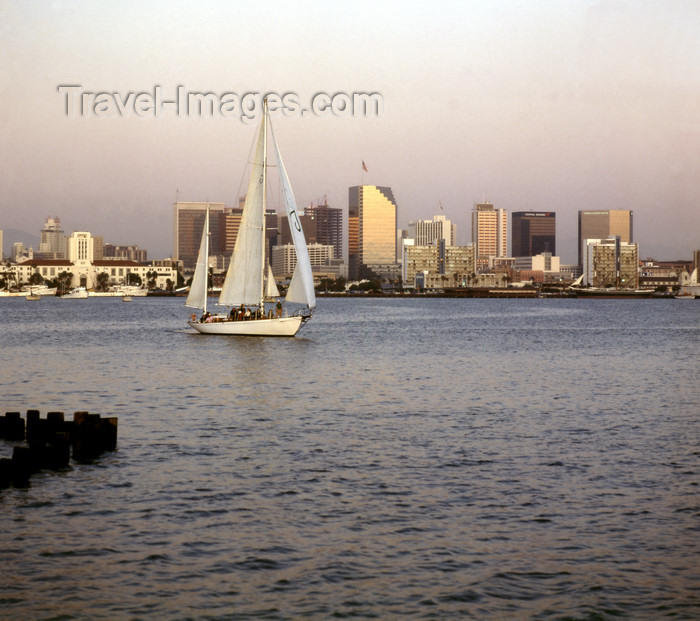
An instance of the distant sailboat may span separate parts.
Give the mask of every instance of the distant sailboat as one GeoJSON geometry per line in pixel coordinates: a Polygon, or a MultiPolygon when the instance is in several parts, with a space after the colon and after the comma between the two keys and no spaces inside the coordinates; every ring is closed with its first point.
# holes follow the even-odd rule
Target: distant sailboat
{"type": "Polygon", "coordinates": [[[188,324],[200,333],[255,336],[294,336],[309,319],[316,304],[312,272],[307,248],[291,186],[274,135],[270,132],[278,166],[283,199],[297,256],[297,263],[286,297],[286,302],[301,304],[305,309],[287,317],[265,313],[265,301],[271,301],[279,295],[270,266],[265,261],[265,209],[266,205],[268,114],[265,101],[246,198],[238,234],[231,260],[219,298],[219,304],[233,308],[230,314],[208,314],[207,309],[209,234],[209,215],[207,211],[195,272],[185,306],[203,310],[202,319],[197,320],[194,314],[188,324]]]}

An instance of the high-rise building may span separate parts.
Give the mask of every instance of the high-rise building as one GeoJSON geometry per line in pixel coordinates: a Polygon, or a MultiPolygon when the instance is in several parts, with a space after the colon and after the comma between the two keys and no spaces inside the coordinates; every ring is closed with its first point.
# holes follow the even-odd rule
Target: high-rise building
{"type": "MultiPolygon", "coordinates": [[[[316,222],[314,218],[306,213],[298,216],[307,245],[318,242],[317,235],[316,222]]],[[[293,244],[292,234],[290,229],[288,216],[283,214],[280,218],[280,233],[278,245],[282,245],[293,244]]]]}
{"type": "Polygon", "coordinates": [[[224,203],[200,202],[175,202],[174,207],[174,225],[173,258],[182,260],[184,269],[191,269],[195,266],[200,245],[206,211],[208,206],[210,215],[210,254],[214,255],[223,254],[220,245],[219,227],[220,223],[219,216],[224,210],[224,203]]]}
{"type": "Polygon", "coordinates": [[[584,267],[584,257],[585,239],[605,239],[611,236],[619,236],[621,242],[628,243],[633,242],[633,212],[629,210],[580,210],[578,214],[578,265],[584,267]]]}
{"type": "Polygon", "coordinates": [[[219,246],[223,254],[230,256],[234,248],[242,216],[242,207],[235,207],[230,209],[226,209],[219,214],[219,246]]]}
{"type": "MultiPolygon", "coordinates": [[[[297,261],[297,257],[295,247],[293,244],[276,245],[272,250],[272,258],[271,265],[274,275],[282,277],[291,277],[296,267],[297,261]]],[[[313,269],[325,265],[333,259],[333,246],[315,243],[307,244],[307,249],[310,263],[313,269]]]]}
{"type": "Polygon", "coordinates": [[[489,268],[490,257],[507,257],[507,214],[505,209],[496,209],[490,202],[475,204],[472,214],[472,241],[475,245],[476,259],[476,267],[478,271],[485,271],[489,268]]]}
{"type": "Polygon", "coordinates": [[[407,243],[403,246],[402,277],[405,286],[417,286],[417,277],[420,276],[421,286],[428,288],[439,288],[464,286],[475,270],[475,259],[473,243],[466,246],[446,246],[443,239],[438,242],[427,245],[419,246],[407,243]]]}
{"type": "Polygon", "coordinates": [[[426,246],[434,243],[439,240],[444,240],[446,246],[454,246],[456,242],[456,226],[443,215],[435,215],[432,220],[420,220],[416,222],[409,222],[408,227],[408,238],[414,239],[416,246],[426,246]]]}
{"type": "Polygon", "coordinates": [[[349,278],[353,280],[363,277],[371,272],[381,275],[397,275],[396,248],[397,210],[396,202],[391,188],[369,185],[349,187],[348,239],[349,278]]]}
{"type": "MultiPolygon", "coordinates": [[[[336,259],[342,259],[343,255],[342,214],[342,209],[328,206],[327,201],[322,204],[309,206],[304,209],[304,215],[313,219],[315,223],[316,239],[319,244],[334,246],[334,255],[336,259]]],[[[306,227],[304,231],[306,234],[306,227]]]]}
{"type": "Polygon", "coordinates": [[[147,250],[138,248],[138,245],[124,246],[118,246],[108,243],[103,245],[103,256],[98,259],[97,256],[95,260],[106,259],[120,259],[142,263],[147,263],[147,250]]]}
{"type": "Polygon", "coordinates": [[[587,238],[583,251],[583,284],[590,284],[595,287],[637,288],[639,284],[639,253],[637,244],[623,242],[619,236],[611,236],[605,239],[593,239],[587,238]]]}
{"type": "Polygon", "coordinates": [[[50,216],[46,218],[44,227],[41,231],[39,249],[37,254],[39,258],[54,259],[62,259],[66,257],[66,237],[61,227],[60,218],[54,216],[50,216]]]}
{"type": "Polygon", "coordinates": [[[552,212],[512,212],[511,239],[511,257],[532,257],[545,253],[556,254],[556,214],[552,212]]]}

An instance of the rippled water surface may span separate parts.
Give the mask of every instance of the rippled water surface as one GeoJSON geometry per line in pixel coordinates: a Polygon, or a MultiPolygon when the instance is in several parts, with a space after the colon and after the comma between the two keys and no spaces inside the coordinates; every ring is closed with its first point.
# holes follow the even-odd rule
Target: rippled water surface
{"type": "MultiPolygon", "coordinates": [[[[571,300],[321,299],[315,317],[293,340],[203,336],[188,330],[183,298],[44,300],[0,299],[0,392],[3,410],[88,411],[119,417],[118,450],[91,464],[75,464],[65,472],[35,474],[28,489],[0,489],[0,615],[4,619],[323,619],[327,618],[524,619],[700,619],[700,394],[698,390],[700,303],[672,300],[571,300]]],[[[11,456],[12,445],[0,440],[0,457],[11,456]]]]}

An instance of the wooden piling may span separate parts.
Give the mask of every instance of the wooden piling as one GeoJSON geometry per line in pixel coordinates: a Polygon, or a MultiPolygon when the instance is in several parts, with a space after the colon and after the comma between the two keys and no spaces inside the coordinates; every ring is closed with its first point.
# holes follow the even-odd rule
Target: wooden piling
{"type": "MultiPolygon", "coordinates": [[[[26,438],[28,446],[14,446],[12,459],[0,459],[0,488],[11,485],[20,486],[28,486],[30,474],[41,468],[50,469],[59,469],[69,467],[71,456],[78,461],[88,461],[97,458],[103,451],[116,451],[118,420],[115,416],[102,418],[100,414],[91,414],[86,411],[75,412],[73,421],[66,421],[63,412],[48,412],[46,419],[42,419],[39,410],[27,410],[26,423],[26,438]]],[[[23,440],[25,436],[25,422],[19,412],[6,412],[4,416],[0,416],[0,437],[13,441],[23,440]]]]}
{"type": "Polygon", "coordinates": [[[0,458],[0,489],[8,487],[12,484],[12,460],[8,458],[0,458]]]}
{"type": "Polygon", "coordinates": [[[4,432],[3,437],[10,441],[19,441],[24,440],[25,434],[25,424],[24,419],[21,418],[20,412],[6,412],[4,419],[4,432]]]}
{"type": "Polygon", "coordinates": [[[21,446],[13,446],[12,463],[12,480],[14,485],[20,487],[24,487],[28,485],[30,476],[38,467],[33,453],[30,448],[21,446]]]}

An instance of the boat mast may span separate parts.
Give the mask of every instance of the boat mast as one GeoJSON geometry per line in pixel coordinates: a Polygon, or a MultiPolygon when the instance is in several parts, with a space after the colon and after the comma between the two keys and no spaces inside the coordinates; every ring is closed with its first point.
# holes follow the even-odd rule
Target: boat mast
{"type": "Polygon", "coordinates": [[[263,276],[261,279],[260,302],[259,308],[262,315],[264,308],[266,266],[265,262],[266,248],[266,192],[267,180],[266,176],[267,166],[267,100],[266,96],[263,101],[263,117],[262,121],[263,141],[263,160],[262,164],[263,186],[262,190],[263,194],[262,205],[262,242],[261,273],[263,276]]]}
{"type": "Polygon", "coordinates": [[[204,283],[203,314],[206,314],[207,310],[208,286],[208,275],[209,265],[208,261],[209,251],[209,205],[207,203],[204,228],[206,234],[205,241],[205,250],[204,254],[205,258],[205,274],[204,283]]]}

